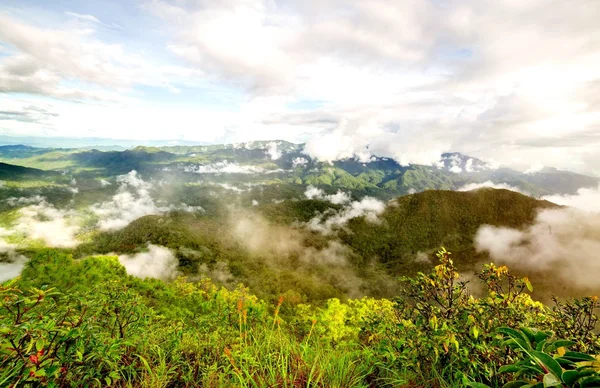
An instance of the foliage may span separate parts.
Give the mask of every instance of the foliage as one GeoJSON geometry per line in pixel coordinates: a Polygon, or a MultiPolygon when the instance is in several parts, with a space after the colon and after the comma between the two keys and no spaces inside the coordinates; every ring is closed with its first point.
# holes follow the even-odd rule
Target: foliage
{"type": "Polygon", "coordinates": [[[497,331],[505,336],[505,345],[517,353],[518,359],[515,363],[500,368],[499,373],[512,373],[513,380],[505,386],[516,387],[600,387],[600,357],[584,353],[568,350],[577,343],[570,340],[554,339],[552,333],[534,329],[524,328],[517,330],[509,328],[501,328],[497,331]]]}
{"type": "Polygon", "coordinates": [[[20,277],[0,287],[0,385],[13,387],[40,386],[190,387],[271,386],[304,387],[431,386],[519,386],[521,380],[529,383],[547,382],[582,387],[595,381],[597,360],[592,356],[568,349],[592,349],[599,340],[589,325],[597,320],[592,311],[598,301],[594,298],[562,302],[553,309],[531,299],[529,279],[514,275],[505,266],[485,265],[477,277],[484,287],[483,295],[476,297],[471,294],[468,283],[459,274],[449,252],[443,249],[438,252],[439,263],[431,272],[401,279],[402,291],[396,300],[368,298],[343,300],[332,298],[321,306],[304,303],[298,294],[290,291],[273,301],[260,299],[242,285],[229,289],[218,286],[208,279],[193,282],[183,276],[169,283],[151,279],[142,280],[127,275],[114,256],[99,256],[76,260],[64,252],[43,251],[28,264],[20,277]],[[552,340],[551,332],[560,333],[561,340],[552,340]]]}

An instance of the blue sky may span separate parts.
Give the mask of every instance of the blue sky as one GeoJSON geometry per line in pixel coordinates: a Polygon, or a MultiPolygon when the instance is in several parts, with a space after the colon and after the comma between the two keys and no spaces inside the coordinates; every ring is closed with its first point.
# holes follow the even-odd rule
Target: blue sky
{"type": "Polygon", "coordinates": [[[600,29],[600,9],[593,0],[555,1],[492,0],[484,3],[477,0],[302,0],[150,0],[62,1],[4,0],[0,6],[0,135],[25,136],[55,136],[158,140],[180,139],[202,142],[231,142],[278,139],[307,143],[306,152],[325,161],[355,156],[366,161],[371,153],[396,159],[403,164],[435,162],[442,151],[460,151],[494,162],[524,169],[545,164],[587,173],[600,174],[600,29]]]}

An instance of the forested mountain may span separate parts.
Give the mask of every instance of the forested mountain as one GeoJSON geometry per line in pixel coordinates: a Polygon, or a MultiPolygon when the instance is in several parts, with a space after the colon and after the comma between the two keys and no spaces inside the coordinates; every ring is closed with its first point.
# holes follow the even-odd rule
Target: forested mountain
{"type": "Polygon", "coordinates": [[[534,196],[553,194],[575,194],[581,187],[596,187],[599,182],[598,178],[548,168],[532,173],[523,173],[510,169],[491,166],[480,160],[457,153],[442,154],[439,163],[434,166],[414,165],[402,166],[390,158],[375,158],[367,164],[350,158],[328,164],[313,160],[303,152],[303,145],[277,141],[273,142],[255,142],[229,145],[154,147],[138,147],[123,151],[104,151],[81,149],[41,149],[23,146],[0,146],[0,161],[26,167],[57,171],[87,178],[97,179],[117,176],[135,170],[156,178],[176,182],[191,183],[199,181],[224,182],[234,182],[238,184],[293,184],[321,186],[334,190],[338,188],[352,191],[357,196],[369,195],[389,200],[395,196],[432,189],[439,190],[457,190],[472,184],[503,184],[534,196]]]}
{"type": "MultiPolygon", "coordinates": [[[[531,174],[490,166],[480,160],[455,153],[442,155],[435,166],[402,166],[388,158],[376,158],[367,163],[350,159],[323,164],[303,154],[303,146],[284,142],[254,142],[250,144],[208,146],[140,147],[122,151],[86,149],[41,149],[19,146],[0,146],[0,194],[0,379],[0,385],[9,382],[15,386],[293,386],[427,386],[440,373],[455,386],[478,382],[496,386],[516,379],[498,373],[499,367],[519,360],[517,352],[508,357],[502,334],[516,336],[531,348],[553,335],[580,352],[595,352],[600,343],[592,328],[597,298],[582,299],[550,308],[538,301],[597,293],[600,285],[594,275],[595,261],[585,259],[596,243],[592,217],[536,197],[548,194],[574,194],[598,185],[598,179],[547,168],[531,174]],[[584,315],[586,329],[570,329],[584,315]]],[[[591,355],[574,353],[564,363],[590,360],[591,355]]]]}

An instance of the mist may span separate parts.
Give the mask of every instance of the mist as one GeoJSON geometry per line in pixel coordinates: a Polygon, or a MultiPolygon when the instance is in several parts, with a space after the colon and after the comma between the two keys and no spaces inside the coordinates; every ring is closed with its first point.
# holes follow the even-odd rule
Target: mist
{"type": "Polygon", "coordinates": [[[361,297],[366,295],[374,289],[384,293],[395,284],[393,279],[382,270],[370,264],[366,268],[362,268],[363,275],[367,274],[371,279],[366,281],[364,276],[359,275],[356,268],[351,263],[354,253],[349,247],[334,239],[325,240],[320,236],[315,242],[315,237],[305,225],[288,226],[271,223],[259,214],[247,211],[233,211],[230,216],[230,229],[235,240],[251,253],[261,258],[274,271],[290,270],[304,277],[313,279],[320,284],[330,284],[341,290],[350,297],[361,297]],[[378,283],[376,287],[372,282],[378,283]]]}
{"type": "Polygon", "coordinates": [[[147,278],[154,278],[164,280],[171,280],[178,275],[177,266],[178,268],[178,261],[174,254],[170,249],[160,246],[149,244],[147,252],[143,252],[132,255],[119,255],[119,261],[125,268],[128,274],[142,279],[147,278]]]}
{"type": "Polygon", "coordinates": [[[10,236],[15,232],[0,227],[0,283],[1,283],[16,277],[20,274],[26,262],[26,258],[16,252],[17,245],[9,243],[4,238],[10,236]]]}
{"type": "Polygon", "coordinates": [[[367,222],[375,223],[379,221],[378,217],[385,209],[385,203],[377,199],[370,197],[364,197],[362,200],[349,203],[337,212],[333,211],[316,216],[308,222],[307,227],[312,230],[320,232],[324,234],[331,234],[337,229],[341,228],[349,221],[355,218],[364,217],[367,222]]]}
{"type": "Polygon", "coordinates": [[[593,188],[580,188],[575,195],[556,195],[544,196],[543,199],[558,204],[577,208],[582,210],[600,212],[600,186],[593,188]]]}
{"type": "MultiPolygon", "coordinates": [[[[69,248],[80,244],[76,237],[81,229],[79,215],[73,210],[69,210],[59,209],[48,203],[42,198],[38,204],[24,207],[19,210],[20,216],[14,228],[14,230],[23,234],[29,238],[35,240],[41,240],[48,246],[69,248]]],[[[34,197],[37,201],[41,198],[34,197]]]]}
{"type": "Polygon", "coordinates": [[[480,228],[475,237],[475,245],[478,252],[488,252],[492,260],[498,263],[506,264],[515,269],[532,272],[550,274],[571,287],[586,289],[600,289],[600,260],[598,256],[600,249],[600,213],[587,212],[572,208],[548,209],[540,212],[532,225],[521,230],[491,226],[487,225],[480,228]]]}
{"type": "Polygon", "coordinates": [[[467,184],[457,189],[457,191],[469,191],[476,190],[481,188],[485,188],[504,189],[514,191],[522,194],[529,195],[529,193],[523,191],[517,187],[510,185],[506,183],[495,183],[489,180],[482,183],[473,183],[467,184]]]}

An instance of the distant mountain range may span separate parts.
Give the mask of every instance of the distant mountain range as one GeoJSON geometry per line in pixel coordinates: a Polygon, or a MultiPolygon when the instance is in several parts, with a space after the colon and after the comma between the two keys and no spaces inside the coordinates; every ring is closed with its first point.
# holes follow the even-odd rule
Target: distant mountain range
{"type": "MultiPolygon", "coordinates": [[[[520,191],[536,197],[553,194],[575,194],[581,187],[598,187],[598,178],[550,168],[545,168],[534,173],[524,173],[511,169],[492,166],[479,159],[458,153],[444,153],[437,164],[432,166],[420,165],[401,166],[396,161],[386,158],[375,158],[367,164],[351,159],[336,161],[331,164],[315,160],[303,153],[303,145],[280,141],[258,141],[238,144],[148,147],[140,146],[125,150],[103,150],[83,148],[40,148],[23,145],[12,145],[0,146],[0,162],[25,167],[68,174],[79,179],[96,179],[112,177],[134,170],[152,177],[169,181],[187,183],[200,181],[221,183],[263,185],[312,185],[334,192],[339,189],[347,191],[358,197],[369,195],[385,199],[431,189],[444,190],[458,190],[495,185],[520,191]]],[[[17,170],[2,166],[0,170],[4,180],[22,180],[17,170]]]]}

